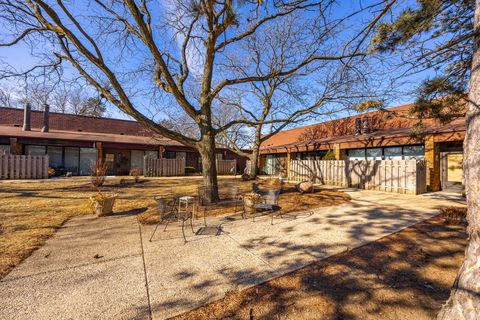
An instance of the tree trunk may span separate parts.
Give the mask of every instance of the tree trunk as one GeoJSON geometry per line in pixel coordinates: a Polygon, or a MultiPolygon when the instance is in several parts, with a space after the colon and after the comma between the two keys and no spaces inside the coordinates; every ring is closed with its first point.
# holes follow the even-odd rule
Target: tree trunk
{"type": "Polygon", "coordinates": [[[205,195],[208,202],[215,202],[219,200],[218,188],[217,175],[216,160],[215,147],[214,134],[210,132],[206,132],[202,134],[202,140],[198,144],[198,149],[201,157],[202,165],[202,173],[204,180],[204,185],[206,189],[205,195]]]}
{"type": "MultiPolygon", "coordinates": [[[[479,45],[480,37],[477,36],[475,40],[475,53],[473,57],[469,90],[469,100],[466,118],[466,136],[464,142],[464,160],[463,165],[468,211],[467,217],[468,225],[467,231],[469,238],[469,242],[465,254],[465,259],[460,269],[452,289],[450,297],[438,315],[437,319],[480,319],[480,214],[479,210],[480,200],[480,54],[479,45]]],[[[476,0],[476,4],[474,29],[478,32],[480,25],[480,0],[476,0]]]]}
{"type": "Polygon", "coordinates": [[[255,145],[252,149],[252,153],[249,157],[250,162],[249,173],[250,178],[254,179],[256,178],[259,171],[259,145],[255,145]]]}

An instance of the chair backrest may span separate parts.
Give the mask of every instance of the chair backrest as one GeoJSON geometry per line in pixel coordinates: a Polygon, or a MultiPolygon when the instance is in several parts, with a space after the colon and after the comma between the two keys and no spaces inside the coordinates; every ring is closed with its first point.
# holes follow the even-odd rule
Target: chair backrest
{"type": "Polygon", "coordinates": [[[157,209],[160,216],[163,217],[171,213],[174,208],[175,204],[175,197],[156,197],[155,200],[157,204],[157,209]]]}
{"type": "Polygon", "coordinates": [[[219,187],[216,185],[209,187],[202,186],[197,188],[198,201],[200,205],[207,205],[209,204],[207,200],[207,194],[208,194],[212,191],[210,190],[217,188],[215,189],[219,190],[219,187]]]}
{"type": "Polygon", "coordinates": [[[240,192],[240,189],[237,187],[230,187],[229,189],[230,193],[230,197],[235,200],[239,196],[240,192]]]}
{"type": "Polygon", "coordinates": [[[278,199],[280,194],[280,190],[274,190],[270,189],[272,190],[267,190],[265,195],[264,196],[265,202],[266,204],[277,205],[278,203],[278,199]]]}

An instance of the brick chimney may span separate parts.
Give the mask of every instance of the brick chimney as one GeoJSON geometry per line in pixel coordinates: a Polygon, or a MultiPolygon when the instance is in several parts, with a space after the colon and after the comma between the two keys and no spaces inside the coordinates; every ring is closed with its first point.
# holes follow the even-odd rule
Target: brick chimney
{"type": "Polygon", "coordinates": [[[361,135],[362,131],[362,119],[360,118],[356,118],[355,121],[355,135],[361,135]]]}
{"type": "Polygon", "coordinates": [[[49,132],[49,106],[48,104],[44,104],[43,122],[43,126],[41,130],[41,132],[49,132]]]}
{"type": "Polygon", "coordinates": [[[370,133],[371,129],[370,131],[369,117],[368,116],[364,116],[362,120],[363,128],[363,133],[366,134],[370,133]]]}
{"type": "Polygon", "coordinates": [[[24,115],[23,126],[22,130],[25,131],[31,131],[31,107],[30,103],[26,103],[24,107],[24,115]]]}

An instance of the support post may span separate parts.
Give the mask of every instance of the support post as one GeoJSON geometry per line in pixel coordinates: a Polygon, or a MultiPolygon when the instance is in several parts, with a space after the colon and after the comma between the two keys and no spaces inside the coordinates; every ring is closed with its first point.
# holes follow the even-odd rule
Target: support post
{"type": "Polygon", "coordinates": [[[97,164],[101,164],[103,159],[103,146],[102,142],[96,142],[95,144],[97,151],[97,164]]]}
{"type": "Polygon", "coordinates": [[[17,138],[13,137],[11,138],[10,139],[10,153],[13,155],[19,155],[23,154],[23,148],[22,144],[19,144],[17,138]]]}
{"type": "Polygon", "coordinates": [[[291,164],[291,153],[289,149],[287,149],[287,180],[290,180],[291,164]]]}
{"type": "Polygon", "coordinates": [[[335,159],[338,160],[344,160],[345,158],[345,150],[340,148],[340,144],[336,144],[338,143],[334,144],[334,151],[335,159]]]}
{"type": "Polygon", "coordinates": [[[426,136],[424,141],[425,149],[425,156],[427,173],[427,188],[431,191],[441,191],[440,166],[440,151],[439,144],[435,143],[433,134],[426,136]]]}
{"type": "Polygon", "coordinates": [[[164,156],[165,148],[164,146],[159,146],[159,159],[163,159],[164,156]]]}

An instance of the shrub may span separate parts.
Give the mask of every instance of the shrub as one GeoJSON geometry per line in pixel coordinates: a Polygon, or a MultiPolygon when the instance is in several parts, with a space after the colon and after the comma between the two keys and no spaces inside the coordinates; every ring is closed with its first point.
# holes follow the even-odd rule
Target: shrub
{"type": "Polygon", "coordinates": [[[322,159],[323,160],[336,160],[335,154],[334,154],[332,150],[329,149],[325,155],[322,159]]]}
{"type": "Polygon", "coordinates": [[[140,180],[139,175],[140,177],[141,171],[143,169],[136,167],[138,168],[132,168],[129,173],[129,175],[134,177],[135,182],[138,183],[140,180]]]}
{"type": "Polygon", "coordinates": [[[243,181],[247,181],[252,180],[251,176],[249,174],[245,173],[244,172],[241,176],[241,178],[243,181]]]}
{"type": "Polygon", "coordinates": [[[442,208],[440,211],[440,216],[446,221],[450,223],[461,223],[465,221],[466,221],[467,209],[463,207],[455,207],[451,206],[451,207],[442,208]]]}
{"type": "Polygon", "coordinates": [[[191,175],[200,173],[200,171],[193,167],[185,167],[185,174],[191,174],[191,175]]]}
{"type": "Polygon", "coordinates": [[[47,172],[49,178],[54,176],[55,174],[56,173],[54,168],[50,167],[49,167],[47,171],[47,172]]]}
{"type": "Polygon", "coordinates": [[[94,187],[98,188],[104,184],[108,168],[108,162],[97,161],[97,162],[92,163],[90,170],[90,178],[91,182],[94,187]]]}

